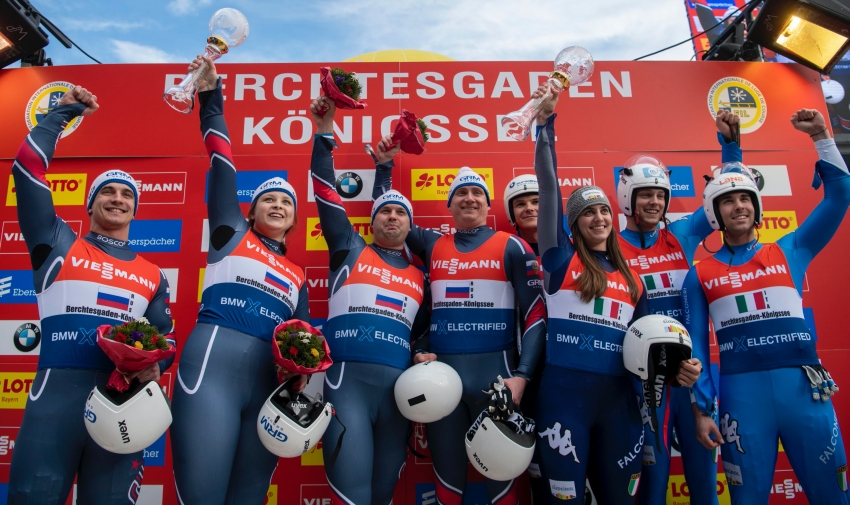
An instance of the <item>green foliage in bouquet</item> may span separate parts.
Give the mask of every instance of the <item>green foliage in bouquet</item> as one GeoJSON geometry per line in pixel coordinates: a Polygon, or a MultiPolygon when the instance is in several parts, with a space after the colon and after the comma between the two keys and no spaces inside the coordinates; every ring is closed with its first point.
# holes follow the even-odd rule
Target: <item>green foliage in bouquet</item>
{"type": "Polygon", "coordinates": [[[331,75],[333,78],[335,84],[342,93],[356,101],[359,100],[362,89],[361,85],[354,72],[347,73],[339,67],[331,69],[331,75]]]}
{"type": "Polygon", "coordinates": [[[318,337],[299,328],[294,326],[290,326],[276,333],[275,338],[277,344],[280,349],[283,358],[290,359],[297,365],[307,368],[316,368],[325,356],[324,346],[318,337]]]}
{"type": "Polygon", "coordinates": [[[416,122],[419,128],[423,141],[423,143],[427,143],[430,137],[429,136],[427,132],[427,126],[425,122],[421,119],[417,119],[416,122]]]}
{"type": "Polygon", "coordinates": [[[138,320],[124,323],[113,327],[104,337],[145,351],[162,350],[168,350],[170,347],[165,337],[159,334],[157,328],[153,326],[143,317],[138,320]]]}

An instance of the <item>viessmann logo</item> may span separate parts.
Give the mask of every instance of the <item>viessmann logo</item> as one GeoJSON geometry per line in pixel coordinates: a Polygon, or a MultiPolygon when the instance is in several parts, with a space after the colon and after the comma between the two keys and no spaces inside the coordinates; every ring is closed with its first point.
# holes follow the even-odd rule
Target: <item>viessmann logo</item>
{"type": "MultiPolygon", "coordinates": [[[[53,203],[57,206],[83,205],[85,200],[87,174],[81,174],[47,174],[46,179],[53,194],[53,203]]],[[[17,199],[13,176],[10,174],[6,200],[6,206],[17,206],[17,199]]]]}
{"type": "MultiPolygon", "coordinates": [[[[458,169],[452,168],[447,169],[431,168],[411,169],[411,192],[412,200],[416,201],[437,200],[447,200],[451,184],[457,175],[458,169]]],[[[474,171],[484,178],[491,196],[495,196],[493,184],[493,172],[492,168],[473,168],[474,171]]]]}
{"type": "Polygon", "coordinates": [[[187,176],[186,172],[128,172],[135,179],[137,187],[140,193],[141,200],[145,205],[152,204],[185,204],[186,180],[187,176]]]}
{"type": "MultiPolygon", "coordinates": [[[[323,234],[319,218],[307,218],[307,227],[306,250],[318,251],[321,250],[329,250],[323,234]]],[[[373,236],[370,217],[349,217],[349,221],[356,232],[363,237],[367,244],[371,244],[373,240],[373,236]]]]}

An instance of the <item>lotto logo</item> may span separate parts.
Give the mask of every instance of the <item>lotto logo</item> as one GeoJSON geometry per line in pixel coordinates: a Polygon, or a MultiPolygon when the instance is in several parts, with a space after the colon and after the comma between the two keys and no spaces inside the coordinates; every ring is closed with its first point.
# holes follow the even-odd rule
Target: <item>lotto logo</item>
{"type": "MultiPolygon", "coordinates": [[[[411,199],[415,201],[438,201],[447,199],[451,185],[457,175],[458,169],[450,168],[451,169],[424,168],[424,169],[411,169],[411,199]]],[[[495,196],[493,184],[493,168],[473,168],[473,170],[485,180],[488,190],[492,198],[495,196]]]]}
{"type": "MultiPolygon", "coordinates": [[[[55,206],[83,205],[85,201],[85,197],[87,174],[47,174],[46,179],[53,194],[53,202],[55,206]]],[[[6,202],[6,206],[17,206],[17,196],[13,176],[9,174],[9,181],[6,202]]]]}
{"type": "Polygon", "coordinates": [[[774,243],[784,236],[798,228],[798,223],[795,211],[764,211],[762,222],[757,228],[760,242],[765,243],[774,243]]]}
{"type": "MultiPolygon", "coordinates": [[[[307,218],[307,225],[306,250],[313,251],[328,250],[327,244],[324,238],[319,218],[307,218]]],[[[356,232],[360,234],[368,245],[372,243],[373,237],[370,217],[349,217],[349,221],[356,232]]]]}
{"type": "Polygon", "coordinates": [[[35,377],[35,373],[0,373],[0,409],[23,409],[35,377]]]}

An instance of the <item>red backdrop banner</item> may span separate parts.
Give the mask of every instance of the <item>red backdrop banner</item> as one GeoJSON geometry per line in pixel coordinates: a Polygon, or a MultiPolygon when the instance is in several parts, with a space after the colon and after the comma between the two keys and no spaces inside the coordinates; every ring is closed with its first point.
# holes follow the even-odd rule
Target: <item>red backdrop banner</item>
{"type": "MultiPolygon", "coordinates": [[[[38,357],[40,334],[29,260],[17,221],[16,196],[9,168],[19,145],[65,83],[81,84],[97,95],[101,110],[69,128],[48,171],[58,214],[82,234],[90,228],[83,201],[91,181],[104,170],[118,168],[131,173],[141,184],[141,205],[130,232],[133,247],[165,270],[171,285],[171,306],[176,322],[178,360],[161,381],[170,397],[182,348],[197,316],[206,256],[206,177],[208,165],[196,113],[181,116],[162,103],[161,93],[184,75],[185,65],[74,66],[0,70],[0,88],[5,96],[0,113],[0,155],[6,167],[0,186],[5,198],[0,210],[0,483],[7,482],[14,443],[38,357]]],[[[793,129],[788,120],[799,107],[826,109],[817,74],[796,64],[649,62],[598,62],[591,81],[570,89],[560,101],[556,126],[560,184],[565,195],[575,186],[593,183],[612,193],[615,169],[638,151],[658,155],[673,171],[672,216],[693,211],[701,204],[702,176],[721,161],[712,111],[724,106],[741,115],[745,162],[763,173],[766,218],[760,232],[762,242],[773,241],[799,226],[823,195],[810,187],[816,154],[809,138],[793,129]]],[[[429,123],[431,139],[423,156],[399,155],[394,173],[395,186],[412,200],[419,224],[452,232],[452,221],[445,205],[449,186],[459,166],[471,166],[486,178],[493,196],[489,225],[509,231],[502,201],[504,187],[512,177],[532,169],[534,144],[510,140],[499,127],[500,117],[521,107],[551,68],[551,62],[434,62],[430,63],[349,63],[344,70],[358,72],[367,109],[337,111],[336,132],[340,147],[335,154],[338,181],[353,226],[368,240],[374,164],[362,147],[392,132],[402,107],[429,123]]],[[[288,178],[300,200],[297,232],[290,234],[289,257],[306,270],[313,324],[322,325],[327,312],[327,256],[308,177],[313,130],[308,101],[319,93],[319,63],[309,64],[221,64],[226,113],[245,211],[254,187],[274,174],[288,178]]],[[[850,227],[844,226],[808,270],[803,305],[811,309],[821,357],[840,385],[850,384],[850,372],[842,367],[850,352],[840,338],[845,284],[830,265],[842,262],[842,252],[850,243],[850,227]]],[[[299,459],[280,461],[268,493],[267,504],[316,505],[330,503],[320,447],[299,459]]],[[[168,442],[165,438],[147,450],[145,480],[140,503],[176,503],[168,442]]],[[[410,457],[396,493],[396,503],[427,505],[436,503],[430,461],[410,457]]],[[[771,503],[805,503],[805,497],[784,455],[780,453],[771,503]]],[[[679,457],[675,457],[667,503],[682,504],[690,502],[679,457]]],[[[470,503],[487,503],[480,477],[471,471],[470,503]]],[[[849,426],[850,404],[839,393],[835,404],[841,424],[849,426]]],[[[417,426],[411,443],[427,454],[424,430],[417,426]]],[[[717,481],[722,504],[730,499],[723,474],[717,481]]],[[[715,251],[720,241],[713,235],[706,244],[715,251]]]]}

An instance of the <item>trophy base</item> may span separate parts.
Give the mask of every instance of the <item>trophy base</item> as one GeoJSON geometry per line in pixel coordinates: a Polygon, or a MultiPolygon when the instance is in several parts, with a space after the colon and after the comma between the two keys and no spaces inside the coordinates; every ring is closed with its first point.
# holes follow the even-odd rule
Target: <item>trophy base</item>
{"type": "Polygon", "coordinates": [[[510,114],[503,117],[501,121],[501,125],[503,130],[507,135],[515,140],[520,141],[527,139],[530,133],[530,128],[518,120],[514,118],[510,114]]]}
{"type": "Polygon", "coordinates": [[[163,94],[163,98],[166,104],[167,104],[175,110],[188,115],[193,110],[194,104],[194,96],[190,95],[179,88],[175,87],[163,94]]]}

